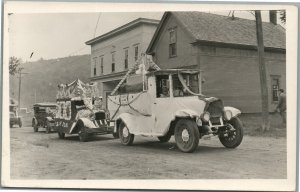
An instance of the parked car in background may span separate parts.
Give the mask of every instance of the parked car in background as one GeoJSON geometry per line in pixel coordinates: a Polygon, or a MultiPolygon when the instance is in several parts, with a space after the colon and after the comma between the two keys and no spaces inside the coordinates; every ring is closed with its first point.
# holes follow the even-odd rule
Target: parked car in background
{"type": "Polygon", "coordinates": [[[57,109],[57,105],[54,103],[37,103],[33,105],[34,116],[32,120],[32,126],[34,130],[34,132],[38,132],[39,128],[45,128],[46,132],[46,133],[50,133],[53,127],[54,123],[54,117],[57,109]]]}
{"type": "Polygon", "coordinates": [[[12,126],[17,125],[21,128],[22,126],[22,122],[21,118],[18,114],[17,105],[12,105],[11,103],[10,108],[10,127],[14,127],[12,126]]]}

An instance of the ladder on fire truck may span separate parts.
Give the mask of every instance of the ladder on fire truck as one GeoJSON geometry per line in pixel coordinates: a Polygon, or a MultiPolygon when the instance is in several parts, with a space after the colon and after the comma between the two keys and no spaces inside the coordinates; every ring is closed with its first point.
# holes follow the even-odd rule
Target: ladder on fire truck
{"type": "Polygon", "coordinates": [[[129,69],[122,79],[120,81],[118,84],[111,93],[110,96],[111,94],[111,96],[115,94],[115,93],[125,81],[132,72],[136,71],[139,67],[141,65],[143,65],[144,69],[145,67],[145,59],[147,63],[150,63],[150,65],[149,65],[152,69],[156,70],[160,70],[160,67],[156,65],[153,61],[146,57],[146,54],[142,54],[142,56],[136,63],[133,67],[129,69]]]}

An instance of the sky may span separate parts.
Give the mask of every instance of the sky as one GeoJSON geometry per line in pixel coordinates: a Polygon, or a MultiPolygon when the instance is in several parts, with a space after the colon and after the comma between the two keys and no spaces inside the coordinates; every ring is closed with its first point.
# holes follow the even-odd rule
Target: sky
{"type": "MultiPolygon", "coordinates": [[[[147,12],[133,13],[128,12],[124,13],[44,13],[22,14],[13,14],[9,16],[9,46],[10,56],[14,56],[20,58],[25,62],[35,61],[41,59],[49,59],[58,58],[76,55],[90,54],[90,46],[84,44],[85,42],[98,36],[108,32],[137,18],[142,17],[160,20],[163,14],[162,12],[147,12]],[[34,53],[30,59],[32,51],[34,53]]],[[[242,11],[235,11],[235,16],[255,20],[254,16],[250,12],[242,11]]],[[[269,21],[268,12],[264,11],[262,14],[263,21],[269,21]]],[[[228,15],[229,11],[223,12],[210,12],[216,14],[228,15]]]]}

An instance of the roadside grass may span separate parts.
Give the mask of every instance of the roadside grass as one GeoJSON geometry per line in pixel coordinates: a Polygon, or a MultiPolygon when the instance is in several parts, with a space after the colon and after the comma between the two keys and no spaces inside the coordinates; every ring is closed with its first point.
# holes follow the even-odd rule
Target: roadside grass
{"type": "Polygon", "coordinates": [[[243,114],[239,117],[243,124],[244,128],[244,135],[256,136],[269,137],[276,137],[274,138],[282,137],[286,137],[286,127],[287,126],[283,125],[281,117],[279,113],[270,113],[269,117],[270,119],[270,130],[264,132],[261,130],[262,118],[260,113],[256,113],[254,114],[243,114]]]}

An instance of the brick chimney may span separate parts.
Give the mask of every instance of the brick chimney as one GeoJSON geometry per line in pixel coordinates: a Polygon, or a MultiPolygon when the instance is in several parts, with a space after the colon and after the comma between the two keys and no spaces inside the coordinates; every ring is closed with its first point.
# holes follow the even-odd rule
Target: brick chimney
{"type": "Polygon", "coordinates": [[[270,10],[269,13],[270,23],[274,23],[272,24],[277,25],[277,11],[275,10],[270,10]]]}

